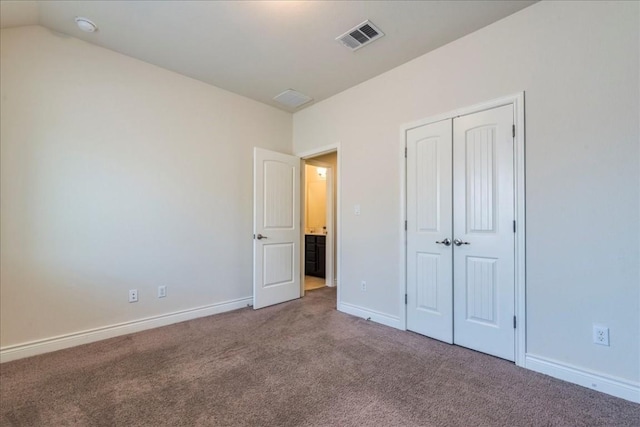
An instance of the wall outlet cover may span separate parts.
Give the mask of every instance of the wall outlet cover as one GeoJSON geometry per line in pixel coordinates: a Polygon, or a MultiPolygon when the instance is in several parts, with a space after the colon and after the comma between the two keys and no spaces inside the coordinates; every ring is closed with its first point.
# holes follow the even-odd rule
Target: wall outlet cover
{"type": "Polygon", "coordinates": [[[609,340],[609,328],[605,326],[593,324],[593,343],[599,345],[608,346],[610,345],[609,340]]]}
{"type": "Polygon", "coordinates": [[[137,289],[133,289],[129,290],[129,301],[130,303],[137,302],[138,300],[138,293],[137,289]]]}

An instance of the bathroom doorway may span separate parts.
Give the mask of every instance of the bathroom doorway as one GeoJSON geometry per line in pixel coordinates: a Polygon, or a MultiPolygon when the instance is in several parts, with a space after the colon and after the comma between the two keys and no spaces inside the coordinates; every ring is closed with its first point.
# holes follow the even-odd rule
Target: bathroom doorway
{"type": "Polygon", "coordinates": [[[303,226],[302,250],[303,292],[322,288],[337,285],[336,262],[336,248],[337,178],[337,153],[335,151],[311,158],[304,159],[302,216],[303,226]]]}

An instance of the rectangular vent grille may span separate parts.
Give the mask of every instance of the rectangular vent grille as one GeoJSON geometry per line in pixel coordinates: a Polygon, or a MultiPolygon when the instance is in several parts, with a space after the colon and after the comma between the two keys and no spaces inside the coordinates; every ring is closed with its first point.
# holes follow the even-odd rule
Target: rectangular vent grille
{"type": "Polygon", "coordinates": [[[348,48],[354,51],[385,35],[381,30],[374,25],[371,21],[367,20],[338,37],[335,39],[348,48]]]}
{"type": "Polygon", "coordinates": [[[296,108],[313,100],[312,98],[304,94],[292,89],[289,89],[272,98],[276,101],[290,108],[296,108]]]}
{"type": "Polygon", "coordinates": [[[375,38],[379,33],[368,24],[361,26],[360,31],[362,32],[368,37],[371,39],[375,38]]]}

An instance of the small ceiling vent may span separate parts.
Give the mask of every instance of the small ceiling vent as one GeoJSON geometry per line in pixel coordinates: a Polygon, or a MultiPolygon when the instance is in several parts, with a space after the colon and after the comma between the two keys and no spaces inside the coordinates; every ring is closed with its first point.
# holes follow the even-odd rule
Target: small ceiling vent
{"type": "Polygon", "coordinates": [[[351,29],[342,35],[336,38],[336,40],[348,48],[354,51],[366,45],[383,36],[385,34],[370,21],[367,20],[351,29]]]}
{"type": "Polygon", "coordinates": [[[276,101],[288,107],[292,108],[296,108],[311,101],[313,98],[310,97],[292,89],[289,89],[272,98],[276,101]]]}

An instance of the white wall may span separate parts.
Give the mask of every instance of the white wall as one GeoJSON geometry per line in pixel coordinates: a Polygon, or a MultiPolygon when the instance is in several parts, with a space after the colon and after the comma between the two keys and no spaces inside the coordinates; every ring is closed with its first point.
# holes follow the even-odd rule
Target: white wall
{"type": "Polygon", "coordinates": [[[1,100],[1,345],[5,347],[80,331],[252,296],[252,146],[258,146],[284,152],[291,152],[291,115],[273,108],[85,42],[34,26],[1,30],[1,100]],[[132,305],[127,302],[128,289],[138,288],[140,301],[132,305]],[[156,298],[156,286],[167,285],[168,297],[156,298]]]}
{"type": "Polygon", "coordinates": [[[623,380],[632,386],[640,380],[640,257],[639,6],[637,2],[542,2],[320,103],[294,114],[294,152],[303,152],[340,141],[342,161],[341,192],[342,244],[341,301],[393,320],[401,317],[401,258],[400,125],[526,90],[527,352],[581,370],[623,380]],[[611,347],[592,345],[592,323],[606,324],[611,330],[611,347]],[[353,205],[361,204],[361,216],[353,215],[353,205]],[[359,290],[360,280],[367,280],[367,292],[359,290]]]}

